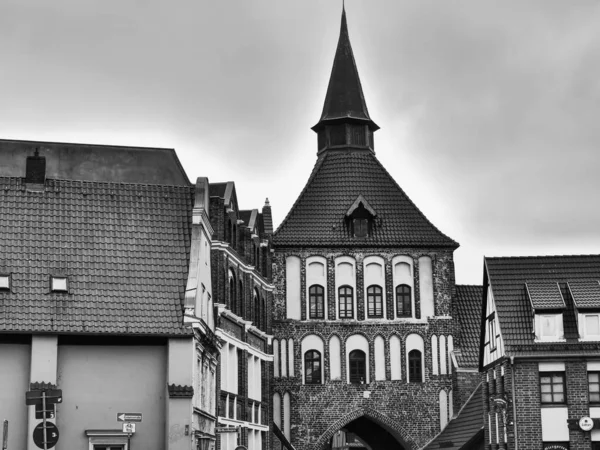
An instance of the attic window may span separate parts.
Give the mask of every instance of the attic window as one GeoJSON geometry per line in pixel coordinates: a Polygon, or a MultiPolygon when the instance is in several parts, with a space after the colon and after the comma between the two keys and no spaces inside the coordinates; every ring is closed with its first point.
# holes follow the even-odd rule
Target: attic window
{"type": "Polygon", "coordinates": [[[374,218],[376,217],[376,213],[363,196],[359,195],[350,207],[346,213],[346,217],[349,222],[352,236],[359,238],[364,238],[372,234],[374,218]]]}
{"type": "Polygon", "coordinates": [[[6,290],[10,290],[11,286],[11,279],[9,274],[0,274],[0,291],[6,290]]]}
{"type": "Polygon", "coordinates": [[[67,292],[68,290],[68,286],[67,277],[52,276],[51,279],[51,290],[54,292],[67,292]]]}
{"type": "Polygon", "coordinates": [[[368,235],[369,227],[369,220],[366,218],[355,218],[357,219],[353,219],[353,233],[355,237],[360,237],[360,238],[369,236],[368,235]]]}

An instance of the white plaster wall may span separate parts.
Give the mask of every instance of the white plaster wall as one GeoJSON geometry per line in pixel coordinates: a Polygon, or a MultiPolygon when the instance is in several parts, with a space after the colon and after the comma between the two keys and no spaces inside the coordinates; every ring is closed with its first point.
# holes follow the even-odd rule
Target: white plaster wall
{"type": "Polygon", "coordinates": [[[288,376],[293,378],[294,374],[294,343],[292,339],[288,339],[288,376]]]}
{"type": "MultiPolygon", "coordinates": [[[[364,267],[364,293],[363,291],[364,307],[365,311],[367,311],[367,288],[372,285],[376,285],[382,287],[383,305],[383,318],[387,317],[386,291],[385,276],[385,262],[383,258],[378,256],[370,256],[365,258],[363,263],[364,267]]],[[[365,319],[368,320],[368,319],[365,313],[365,319]]]]}
{"type": "Polygon", "coordinates": [[[381,336],[377,336],[374,341],[375,371],[375,380],[386,380],[385,362],[385,345],[384,340],[381,336]]]}
{"type": "Polygon", "coordinates": [[[409,352],[415,349],[420,351],[422,356],[421,361],[422,378],[425,382],[425,368],[424,363],[425,359],[424,344],[423,338],[417,334],[409,334],[406,338],[406,358],[405,363],[407,380],[409,379],[408,374],[408,362],[409,352]]]}
{"type": "Polygon", "coordinates": [[[276,425],[281,429],[281,397],[278,392],[273,395],[273,420],[276,425]]]}
{"type": "Polygon", "coordinates": [[[301,296],[300,298],[301,290],[301,261],[299,257],[293,256],[288,256],[286,259],[286,317],[290,319],[301,320],[301,296]]]}
{"type": "MultiPolygon", "coordinates": [[[[349,355],[352,351],[357,350],[361,350],[365,353],[366,357],[366,378],[365,382],[367,385],[370,381],[370,375],[369,371],[370,363],[369,347],[367,339],[363,335],[355,334],[348,337],[346,341],[346,352],[345,356],[346,360],[346,368],[350,367],[349,366],[349,355]]],[[[348,383],[350,382],[349,377],[349,372],[347,369],[346,378],[348,383]]]]}
{"type": "Polygon", "coordinates": [[[342,256],[335,259],[335,289],[336,303],[335,301],[336,318],[339,318],[339,304],[338,291],[341,286],[349,286],[352,288],[353,296],[353,318],[356,319],[357,310],[356,299],[356,276],[355,261],[352,257],[346,256],[342,256]]]}
{"type": "Polygon", "coordinates": [[[330,379],[335,380],[341,379],[341,343],[340,338],[334,335],[330,338],[329,345],[329,352],[330,374],[330,379]]]}
{"type": "Polygon", "coordinates": [[[327,266],[325,257],[313,256],[306,259],[306,318],[310,317],[309,313],[310,309],[309,300],[309,290],[311,286],[316,284],[322,286],[324,290],[324,308],[325,320],[327,317],[328,306],[327,289],[327,266]]]}
{"type": "Polygon", "coordinates": [[[396,287],[401,284],[405,284],[411,287],[411,309],[412,317],[415,317],[415,307],[414,284],[414,279],[413,260],[411,257],[404,255],[395,256],[392,260],[393,274],[394,317],[397,317],[398,313],[397,308],[396,287]]]}
{"type": "Polygon", "coordinates": [[[448,351],[447,355],[448,369],[448,373],[451,374],[453,365],[452,362],[452,353],[454,349],[453,346],[453,336],[449,335],[447,339],[447,343],[448,351]]]}
{"type": "Polygon", "coordinates": [[[284,418],[284,427],[283,432],[287,439],[291,442],[291,402],[290,395],[287,391],[284,395],[284,410],[283,414],[284,418]]]}
{"type": "Polygon", "coordinates": [[[446,348],[446,338],[443,334],[439,337],[439,341],[440,367],[440,374],[445,375],[443,374],[447,374],[447,362],[446,355],[447,357],[446,348]]]}
{"type": "Polygon", "coordinates": [[[274,377],[278,377],[280,376],[279,365],[279,342],[276,338],[273,341],[273,352],[274,360],[273,364],[274,372],[274,377]]]}
{"type": "Polygon", "coordinates": [[[432,358],[432,374],[434,375],[438,375],[439,373],[438,356],[439,356],[438,347],[438,339],[436,335],[431,336],[432,358]]]}
{"type": "Polygon", "coordinates": [[[301,345],[301,355],[302,377],[302,383],[305,384],[305,373],[304,356],[307,351],[312,350],[316,350],[320,353],[321,357],[321,380],[324,381],[324,368],[325,364],[324,357],[324,344],[322,340],[319,336],[315,335],[308,335],[303,338],[301,345]]]}
{"type": "Polygon", "coordinates": [[[442,389],[439,393],[439,397],[440,419],[440,429],[444,429],[448,422],[448,407],[447,396],[446,391],[442,389]]]}
{"type": "Polygon", "coordinates": [[[401,349],[401,342],[398,336],[394,335],[390,339],[390,352],[391,374],[391,380],[402,380],[401,349]]]}
{"type": "Polygon", "coordinates": [[[568,407],[552,407],[550,408],[541,408],[541,415],[542,437],[542,441],[569,441],[569,432],[567,423],[568,415],[568,407]]]}
{"type": "Polygon", "coordinates": [[[421,318],[431,317],[435,315],[433,292],[433,285],[432,262],[431,258],[427,256],[423,256],[419,258],[419,283],[421,307],[421,318]]]}
{"type": "Polygon", "coordinates": [[[287,377],[288,375],[288,370],[287,372],[288,367],[287,360],[287,342],[284,338],[280,342],[280,346],[281,368],[281,376],[283,377],[287,377]]]}

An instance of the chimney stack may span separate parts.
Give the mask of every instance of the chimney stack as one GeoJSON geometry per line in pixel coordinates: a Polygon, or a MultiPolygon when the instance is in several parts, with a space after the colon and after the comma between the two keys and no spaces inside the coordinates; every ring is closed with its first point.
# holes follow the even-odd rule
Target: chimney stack
{"type": "Polygon", "coordinates": [[[46,161],[45,157],[39,155],[39,148],[36,148],[34,155],[27,157],[25,182],[28,183],[40,184],[44,184],[45,180],[46,168],[46,161]]]}

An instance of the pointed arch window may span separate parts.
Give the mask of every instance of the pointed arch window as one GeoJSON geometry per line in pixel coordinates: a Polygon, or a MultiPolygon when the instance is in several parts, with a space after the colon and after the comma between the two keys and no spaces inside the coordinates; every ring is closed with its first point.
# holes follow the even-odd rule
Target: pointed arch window
{"type": "Polygon", "coordinates": [[[343,319],[351,319],[354,317],[353,304],[353,291],[352,287],[348,286],[342,286],[338,289],[339,311],[339,317],[343,319]]]}
{"type": "Polygon", "coordinates": [[[411,287],[405,284],[401,284],[396,287],[397,314],[398,317],[412,317],[411,298],[411,287]]]}
{"type": "Polygon", "coordinates": [[[242,280],[240,278],[238,288],[238,298],[239,296],[236,314],[242,316],[243,313],[246,308],[245,309],[244,298],[244,289],[242,280]]]}
{"type": "Polygon", "coordinates": [[[383,291],[381,287],[376,285],[372,285],[367,288],[367,318],[383,318],[383,291]]]}
{"type": "Polygon", "coordinates": [[[229,306],[231,311],[235,313],[237,312],[236,297],[236,283],[235,276],[232,270],[229,270],[228,274],[229,288],[229,306]]]}
{"type": "Polygon", "coordinates": [[[254,322],[256,327],[261,328],[261,315],[262,317],[261,310],[260,297],[257,290],[255,289],[254,288],[253,295],[253,300],[254,318],[254,322]]]}
{"type": "Polygon", "coordinates": [[[324,288],[319,285],[312,285],[309,289],[309,319],[324,319],[324,288]]]}
{"type": "Polygon", "coordinates": [[[366,380],[366,356],[364,352],[360,350],[355,350],[349,353],[349,377],[350,383],[360,384],[364,384],[366,380]]]}
{"type": "Polygon", "coordinates": [[[408,366],[409,372],[409,382],[422,382],[422,353],[418,350],[411,350],[408,355],[409,367],[408,366]]]}
{"type": "Polygon", "coordinates": [[[322,384],[321,369],[321,353],[315,350],[311,350],[306,352],[304,356],[305,378],[305,384],[322,384]]]}

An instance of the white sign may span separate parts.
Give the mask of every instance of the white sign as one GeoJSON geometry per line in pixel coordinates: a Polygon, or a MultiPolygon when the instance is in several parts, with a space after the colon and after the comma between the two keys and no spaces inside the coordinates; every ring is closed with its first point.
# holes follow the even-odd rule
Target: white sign
{"type": "Polygon", "coordinates": [[[580,418],[579,423],[579,427],[584,431],[590,431],[594,427],[594,423],[592,419],[587,416],[585,416],[580,418]]]}
{"type": "Polygon", "coordinates": [[[124,423],[123,426],[123,432],[126,433],[131,434],[135,433],[135,423],[124,423]]]}

